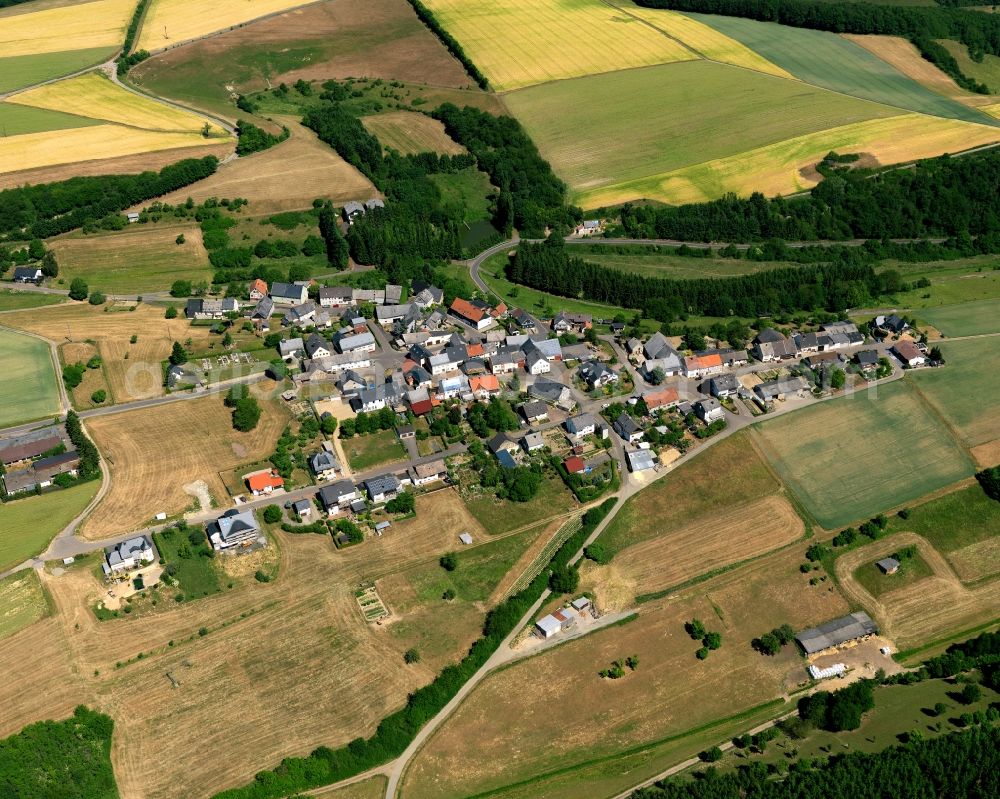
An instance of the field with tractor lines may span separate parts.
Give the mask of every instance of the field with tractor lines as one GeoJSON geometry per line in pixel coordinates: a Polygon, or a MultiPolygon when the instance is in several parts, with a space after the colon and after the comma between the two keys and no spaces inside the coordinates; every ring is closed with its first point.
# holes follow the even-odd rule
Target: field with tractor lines
{"type": "Polygon", "coordinates": [[[49,131],[86,127],[100,124],[98,121],[58,110],[48,110],[14,104],[12,101],[0,102],[0,128],[3,132],[4,138],[8,138],[49,131]]]}
{"type": "Polygon", "coordinates": [[[75,72],[105,62],[114,52],[114,45],[62,52],[33,54],[0,58],[0,93],[5,93],[75,72]]]}
{"type": "Polygon", "coordinates": [[[464,153],[465,149],[450,138],[445,131],[442,123],[423,114],[405,111],[396,111],[365,117],[361,120],[368,130],[377,137],[384,148],[391,148],[404,155],[425,152],[433,152],[450,155],[464,153]]]}
{"type": "Polygon", "coordinates": [[[68,51],[91,50],[98,48],[116,48],[123,40],[126,26],[135,8],[135,0],[94,0],[91,2],[34,10],[28,5],[20,7],[23,13],[0,17],[0,52],[6,57],[12,57],[47,53],[62,54],[68,51]]]}
{"type": "Polygon", "coordinates": [[[8,330],[0,330],[0,372],[3,376],[0,386],[0,428],[58,413],[59,408],[59,398],[56,375],[48,343],[35,338],[8,330]]]}

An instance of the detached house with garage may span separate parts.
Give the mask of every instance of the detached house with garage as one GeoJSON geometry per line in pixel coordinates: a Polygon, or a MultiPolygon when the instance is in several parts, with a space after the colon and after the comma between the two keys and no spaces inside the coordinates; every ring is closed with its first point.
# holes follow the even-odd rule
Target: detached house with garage
{"type": "Polygon", "coordinates": [[[386,474],[364,481],[364,486],[369,498],[372,502],[377,504],[386,502],[392,499],[403,490],[402,485],[397,477],[392,474],[386,474]]]}
{"type": "Polygon", "coordinates": [[[113,546],[105,549],[105,563],[101,566],[106,577],[114,576],[142,566],[155,560],[155,552],[150,539],[143,535],[131,538],[113,546]]]}
{"type": "Polygon", "coordinates": [[[360,495],[352,480],[341,480],[333,484],[322,487],[318,495],[321,503],[329,515],[336,515],[350,508],[351,504],[360,499],[360,495]]]}
{"type": "Polygon", "coordinates": [[[228,511],[207,526],[207,533],[214,549],[218,551],[240,546],[248,546],[260,536],[261,530],[252,510],[239,510],[235,508],[228,511]]]}
{"type": "Polygon", "coordinates": [[[337,474],[342,471],[342,467],[336,457],[330,452],[325,450],[316,453],[310,457],[309,461],[311,469],[318,479],[323,481],[335,479],[337,474]]]}

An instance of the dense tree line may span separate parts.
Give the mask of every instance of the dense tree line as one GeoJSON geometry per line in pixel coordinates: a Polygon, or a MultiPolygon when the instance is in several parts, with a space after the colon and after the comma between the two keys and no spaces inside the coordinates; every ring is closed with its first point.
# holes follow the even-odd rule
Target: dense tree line
{"type": "MultiPolygon", "coordinates": [[[[973,58],[984,54],[1000,55],[1000,19],[993,15],[955,7],[930,7],[879,5],[861,2],[834,3],[823,0],[636,0],[642,6],[740,17],[838,33],[869,34],[900,36],[923,41],[942,39],[956,40],[965,45],[973,58]]],[[[933,60],[937,50],[922,50],[924,57],[933,60]]]]}
{"type": "Polygon", "coordinates": [[[798,713],[801,720],[824,730],[835,732],[854,730],[860,727],[863,714],[874,707],[873,680],[861,680],[834,692],[821,691],[802,697],[798,703],[798,713]]]}
{"type": "Polygon", "coordinates": [[[881,799],[887,795],[897,799],[926,799],[931,796],[952,799],[975,799],[1000,795],[1000,729],[993,727],[975,727],[964,731],[926,740],[917,740],[873,754],[856,752],[832,757],[824,762],[805,759],[794,762],[783,779],[776,779],[772,768],[760,762],[742,766],[734,772],[721,773],[709,768],[702,779],[694,781],[678,778],[663,781],[632,793],[632,799],[840,799],[881,799]]]}
{"type": "Polygon", "coordinates": [[[131,18],[126,33],[121,52],[116,62],[118,75],[121,77],[125,75],[131,67],[147,59],[150,55],[148,51],[142,50],[131,52],[143,18],[151,0],[139,0],[131,18]]]}
{"type": "Polygon", "coordinates": [[[324,241],[328,263],[337,270],[345,270],[349,264],[349,247],[341,232],[336,213],[331,203],[326,202],[320,210],[318,221],[319,230],[324,241]]]}
{"type": "MultiPolygon", "coordinates": [[[[941,157],[918,162],[914,168],[888,170],[873,176],[863,171],[843,172],[825,179],[804,198],[768,200],[758,192],[745,199],[729,195],[714,201],[671,207],[625,205],[622,212],[622,223],[629,236],[700,241],[746,242],[779,239],[790,241],[977,236],[988,236],[990,249],[1000,249],[1000,196],[995,189],[1000,183],[1000,152],[988,151],[958,158],[941,157]]],[[[830,8],[843,8],[842,4],[828,3],[830,8]]]]}
{"type": "Polygon", "coordinates": [[[480,169],[488,174],[492,183],[500,189],[493,222],[498,230],[509,232],[512,224],[525,236],[542,236],[546,227],[569,226],[583,217],[579,208],[565,206],[566,185],[553,173],[549,164],[541,156],[532,140],[516,120],[508,116],[495,116],[471,107],[461,108],[447,102],[434,112],[433,116],[443,122],[449,136],[473,154],[480,169]]]}
{"type": "Polygon", "coordinates": [[[117,799],[118,793],[110,757],[113,722],[110,717],[79,705],[71,717],[62,721],[43,721],[27,726],[18,733],[0,741],[0,793],[7,799],[117,799]]]}
{"type": "Polygon", "coordinates": [[[583,514],[582,527],[557,550],[548,565],[527,587],[501,603],[487,614],[482,634],[462,660],[443,669],[431,683],[411,693],[404,707],[382,720],[371,738],[359,738],[336,750],[321,746],[305,758],[285,758],[275,770],[259,772],[250,785],[218,793],[214,799],[274,799],[350,777],[399,755],[409,744],[421,727],[438,713],[499,646],[506,636],[515,629],[521,618],[542,595],[547,586],[550,571],[563,569],[617,502],[610,499],[583,514]]]}
{"type": "Polygon", "coordinates": [[[587,262],[570,255],[560,238],[552,236],[541,244],[523,243],[508,264],[506,274],[511,281],[561,296],[603,302],[627,308],[641,309],[649,316],[665,323],[687,315],[742,316],[751,318],[783,312],[820,309],[835,312],[860,305],[880,293],[880,281],[870,264],[847,261],[783,268],[729,278],[681,280],[641,276],[587,262]]]}
{"type": "Polygon", "coordinates": [[[418,17],[439,39],[454,57],[461,63],[468,73],[483,90],[489,90],[489,83],[486,77],[466,54],[458,42],[437,20],[433,13],[419,0],[408,0],[418,17]]]}
{"type": "Polygon", "coordinates": [[[240,119],[237,124],[238,141],[236,151],[238,155],[246,155],[256,152],[265,150],[288,139],[290,132],[286,126],[282,126],[282,132],[277,135],[271,133],[246,120],[240,119]]]}
{"type": "Polygon", "coordinates": [[[1000,466],[995,466],[984,469],[975,475],[987,496],[995,500],[1000,501],[1000,466]]]}
{"type": "Polygon", "coordinates": [[[982,94],[991,94],[990,88],[963,73],[957,61],[945,47],[938,42],[925,36],[915,36],[910,39],[920,52],[923,58],[936,66],[955,81],[957,85],[971,92],[982,94]]]}
{"type": "Polygon", "coordinates": [[[36,238],[45,238],[74,229],[112,214],[116,214],[133,205],[168,193],[206,178],[215,172],[219,161],[214,155],[197,159],[186,159],[165,167],[158,172],[149,171],[138,174],[76,177],[64,181],[0,190],[0,233],[19,238],[23,231],[36,238]]]}
{"type": "Polygon", "coordinates": [[[79,480],[85,480],[95,479],[101,475],[99,454],[96,447],[83,430],[79,417],[75,411],[70,410],[67,414],[65,424],[68,436],[80,458],[80,463],[78,468],[79,480]]]}

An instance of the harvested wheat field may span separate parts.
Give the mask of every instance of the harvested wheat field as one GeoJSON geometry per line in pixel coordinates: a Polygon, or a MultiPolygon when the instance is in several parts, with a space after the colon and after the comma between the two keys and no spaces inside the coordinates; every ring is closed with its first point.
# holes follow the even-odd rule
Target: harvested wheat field
{"type": "Polygon", "coordinates": [[[68,165],[64,164],[26,169],[0,174],[0,190],[23,185],[61,181],[72,177],[117,174],[134,174],[147,170],[158,170],[167,165],[189,158],[200,158],[212,154],[221,160],[234,149],[231,142],[224,144],[212,144],[151,152],[135,155],[91,160],[68,165]]]}
{"type": "Polygon", "coordinates": [[[290,118],[280,118],[291,131],[290,139],[265,151],[238,159],[223,166],[207,179],[161,198],[165,203],[182,203],[190,196],[198,203],[210,197],[225,198],[241,197],[249,200],[251,209],[256,214],[311,207],[312,201],[317,198],[327,198],[338,204],[351,199],[363,200],[378,196],[375,186],[356,169],[345,161],[330,147],[319,140],[314,133],[290,118]]]}
{"type": "Polygon", "coordinates": [[[64,112],[150,131],[200,133],[207,123],[210,135],[226,139],[227,134],[221,127],[196,114],[162,103],[119,86],[100,73],[92,72],[80,76],[44,85],[9,97],[7,102],[32,107],[64,112]]]}
{"type": "Polygon", "coordinates": [[[404,111],[397,111],[362,118],[363,123],[369,132],[378,138],[384,149],[391,148],[404,155],[431,152],[451,155],[465,153],[465,148],[453,141],[445,131],[443,123],[437,120],[420,113],[404,111]]]}
{"type": "Polygon", "coordinates": [[[636,585],[638,593],[646,594],[662,591],[722,567],[758,556],[799,539],[804,533],[803,522],[786,498],[779,496],[772,496],[740,505],[734,505],[700,518],[695,522],[665,532],[654,538],[629,547],[616,555],[614,562],[636,585]]]}
{"type": "Polygon", "coordinates": [[[38,310],[4,314],[5,324],[40,334],[59,343],[94,341],[104,361],[103,367],[114,401],[119,402],[162,396],[164,392],[161,362],[169,356],[173,341],[185,342],[191,338],[194,349],[208,342],[210,335],[208,327],[192,327],[184,318],[166,320],[162,308],[139,304],[134,311],[110,311],[84,303],[72,303],[38,310]],[[138,336],[135,344],[129,343],[133,335],[138,336]]]}
{"type": "Polygon", "coordinates": [[[834,566],[844,594],[867,609],[886,634],[902,649],[921,646],[957,630],[967,629],[996,618],[1000,609],[1000,597],[995,580],[972,588],[964,587],[955,572],[943,557],[923,537],[910,533],[899,533],[852,551],[838,558],[834,566]],[[882,594],[876,601],[855,579],[854,572],[861,566],[887,556],[900,548],[914,544],[924,560],[930,567],[934,574],[897,590],[882,594]]]}
{"type": "MultiPolygon", "coordinates": [[[[775,554],[684,591],[679,596],[642,605],[637,619],[563,644],[497,672],[486,678],[424,745],[405,776],[403,795],[425,799],[472,795],[495,790],[538,775],[674,735],[777,698],[807,679],[800,658],[791,646],[771,659],[753,651],[749,640],[784,622],[799,628],[828,620],[849,610],[847,604],[830,582],[813,588],[797,570],[801,552],[775,554]],[[724,646],[701,662],[694,657],[700,643],[690,639],[682,628],[685,620],[700,618],[709,630],[721,632],[724,646]],[[640,666],[620,680],[603,681],[597,673],[615,660],[638,654],[640,666]],[[545,685],[546,701],[531,701],[525,687],[545,685]]],[[[574,795],[613,795],[615,790],[589,784],[574,795]]],[[[616,765],[611,758],[602,765],[602,780],[612,776],[616,765]]]]}
{"type": "Polygon", "coordinates": [[[43,9],[0,18],[0,52],[5,57],[57,52],[110,46],[120,46],[128,21],[134,10],[134,0],[95,0],[91,2],[43,9]]]}
{"type": "Polygon", "coordinates": [[[177,514],[192,504],[192,499],[182,487],[196,480],[205,480],[212,496],[224,506],[229,506],[228,495],[219,472],[259,460],[270,454],[289,417],[283,406],[269,400],[261,400],[262,417],[255,431],[241,433],[232,428],[230,411],[224,406],[222,394],[191,400],[184,400],[144,409],[106,415],[87,420],[88,431],[107,461],[111,476],[110,489],[81,528],[81,534],[89,538],[101,538],[143,527],[157,513],[177,514]]]}
{"type": "Polygon", "coordinates": [[[305,4],[306,0],[218,0],[207,2],[203,0],[153,0],[146,14],[135,48],[153,52],[220,31],[245,24],[253,20],[305,4]]]}
{"type": "MultiPolygon", "coordinates": [[[[251,781],[257,770],[275,767],[283,756],[305,756],[318,745],[339,746],[356,737],[370,735],[379,720],[402,705],[408,693],[431,680],[435,672],[424,663],[407,665],[384,630],[364,623],[354,597],[358,577],[327,536],[279,534],[282,563],[278,580],[267,584],[253,582],[212,597],[163,608],[147,616],[98,622],[88,608],[102,591],[89,569],[70,569],[60,576],[46,575],[46,583],[58,607],[64,661],[71,658],[78,674],[86,675],[86,689],[76,688],[71,705],[83,701],[110,714],[117,724],[112,756],[122,798],[167,799],[208,796],[222,789],[251,781]],[[197,756],[208,750],[228,752],[222,759],[197,756]],[[197,633],[202,626],[210,631],[202,638],[197,633]],[[168,672],[180,683],[172,688],[168,672]],[[118,670],[114,663],[132,660],[118,670]]],[[[0,665],[19,652],[14,638],[0,643],[0,665]]],[[[22,711],[11,727],[36,717],[22,711]]],[[[51,685],[74,684],[53,673],[51,685]]],[[[0,695],[5,700],[14,687],[5,684],[0,695]]],[[[46,705],[37,715],[54,715],[46,705]]],[[[372,541],[356,548],[360,556],[372,541]]],[[[395,550],[402,555],[409,540],[395,550]]]]}

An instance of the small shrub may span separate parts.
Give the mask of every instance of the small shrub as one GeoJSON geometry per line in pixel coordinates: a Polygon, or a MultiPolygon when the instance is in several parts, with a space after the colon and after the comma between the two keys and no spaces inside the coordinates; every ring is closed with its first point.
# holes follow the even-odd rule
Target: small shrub
{"type": "Polygon", "coordinates": [[[439,563],[441,567],[450,572],[454,571],[457,567],[458,563],[456,555],[453,553],[447,553],[440,557],[439,563]]]}
{"type": "Polygon", "coordinates": [[[256,580],[262,583],[266,583],[270,581],[271,577],[261,570],[257,570],[254,575],[256,580]]]}
{"type": "Polygon", "coordinates": [[[699,660],[703,660],[707,658],[709,654],[709,649],[704,647],[701,648],[696,651],[696,656],[699,660]]]}
{"type": "Polygon", "coordinates": [[[418,651],[414,648],[409,648],[404,654],[403,658],[405,663],[410,664],[418,663],[420,660],[420,656],[418,651]]]}
{"type": "Polygon", "coordinates": [[[442,597],[444,600],[449,601],[454,600],[456,596],[456,592],[452,588],[448,588],[443,592],[442,597]]]}
{"type": "Polygon", "coordinates": [[[271,524],[279,522],[282,518],[282,509],[277,505],[269,505],[264,508],[262,515],[264,521],[271,524]]]}
{"type": "Polygon", "coordinates": [[[208,633],[208,629],[205,627],[201,627],[198,632],[198,636],[202,637],[206,636],[208,633]]]}

